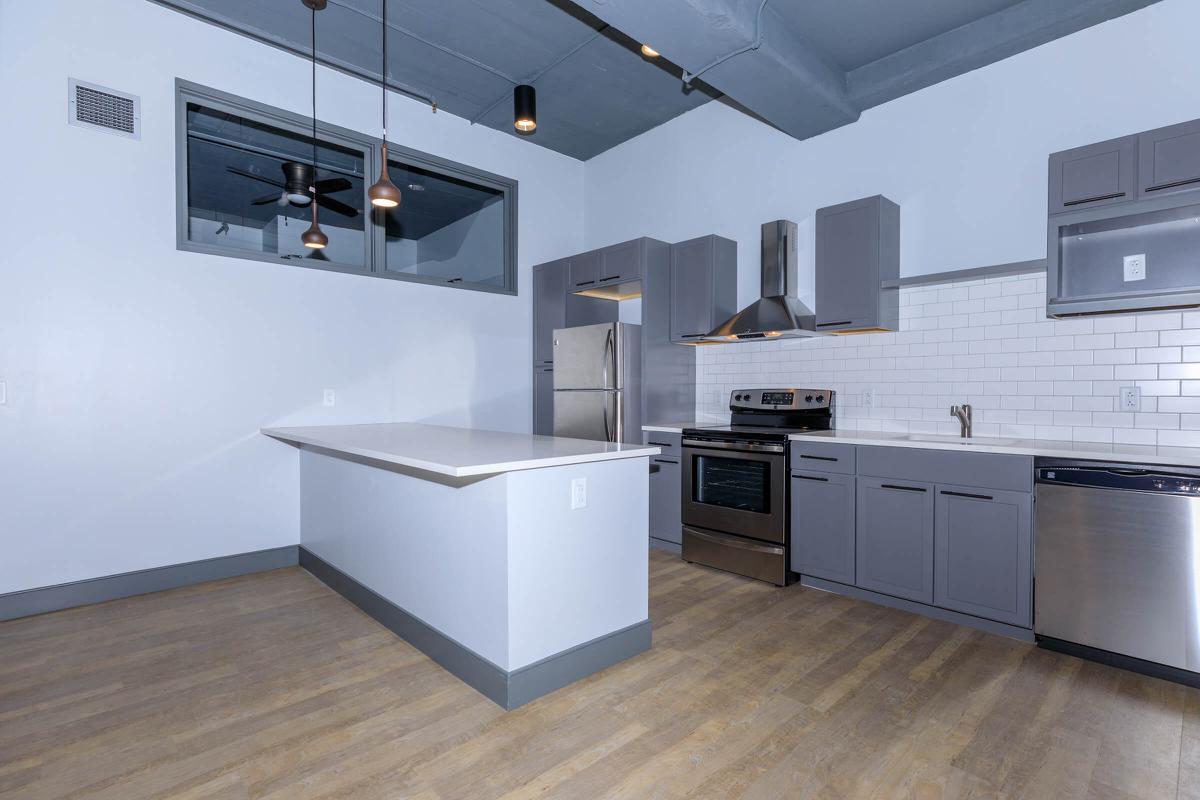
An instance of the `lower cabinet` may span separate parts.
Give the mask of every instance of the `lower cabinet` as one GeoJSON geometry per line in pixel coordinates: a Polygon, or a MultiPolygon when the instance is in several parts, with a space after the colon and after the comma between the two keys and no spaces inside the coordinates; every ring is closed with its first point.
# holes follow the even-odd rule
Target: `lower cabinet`
{"type": "Polygon", "coordinates": [[[926,604],[933,603],[934,519],[934,485],[915,481],[860,477],[857,482],[856,585],[862,588],[926,604]]]}
{"type": "Polygon", "coordinates": [[[791,476],[791,530],[790,567],[792,571],[824,579],[847,584],[855,583],[855,524],[856,510],[855,477],[851,475],[802,471],[792,471],[791,476]]]}
{"type": "Polygon", "coordinates": [[[679,458],[655,456],[649,459],[649,535],[653,538],[677,544],[682,543],[681,528],[681,467],[679,458]]]}
{"type": "Polygon", "coordinates": [[[533,434],[538,435],[553,435],[553,398],[554,394],[553,373],[553,367],[541,366],[535,366],[533,376],[533,434]]]}
{"type": "Polygon", "coordinates": [[[1028,494],[938,484],[936,498],[934,564],[934,604],[940,607],[1023,627],[1031,627],[1031,593],[1032,497],[1028,494]]]}

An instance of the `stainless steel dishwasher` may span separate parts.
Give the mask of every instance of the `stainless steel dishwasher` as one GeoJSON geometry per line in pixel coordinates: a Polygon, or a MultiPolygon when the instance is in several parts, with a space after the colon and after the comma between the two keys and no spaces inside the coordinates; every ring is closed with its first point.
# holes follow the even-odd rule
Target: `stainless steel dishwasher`
{"type": "Polygon", "coordinates": [[[1193,685],[1200,685],[1200,470],[1181,468],[1039,458],[1035,461],[1036,479],[1035,586],[1035,634],[1040,645],[1193,685]]]}

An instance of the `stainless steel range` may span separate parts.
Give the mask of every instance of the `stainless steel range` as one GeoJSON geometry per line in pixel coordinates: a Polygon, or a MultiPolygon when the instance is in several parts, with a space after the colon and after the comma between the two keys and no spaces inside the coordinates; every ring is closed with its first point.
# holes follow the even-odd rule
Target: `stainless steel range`
{"type": "Polygon", "coordinates": [[[734,389],[730,398],[731,424],[727,426],[684,429],[682,443],[682,546],[684,559],[781,585],[789,583],[789,521],[788,492],[789,458],[788,433],[832,428],[834,391],[823,389],[734,389]]]}

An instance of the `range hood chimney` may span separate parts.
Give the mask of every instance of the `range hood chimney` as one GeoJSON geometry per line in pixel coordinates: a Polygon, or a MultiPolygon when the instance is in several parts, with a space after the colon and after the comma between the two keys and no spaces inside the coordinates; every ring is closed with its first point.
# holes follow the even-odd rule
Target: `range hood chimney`
{"type": "Polygon", "coordinates": [[[761,298],[740,311],[708,334],[703,340],[711,342],[754,341],[766,339],[815,337],[823,335],[815,330],[815,314],[795,297],[797,274],[797,223],[786,220],[779,220],[762,224],[761,263],[761,298]]]}

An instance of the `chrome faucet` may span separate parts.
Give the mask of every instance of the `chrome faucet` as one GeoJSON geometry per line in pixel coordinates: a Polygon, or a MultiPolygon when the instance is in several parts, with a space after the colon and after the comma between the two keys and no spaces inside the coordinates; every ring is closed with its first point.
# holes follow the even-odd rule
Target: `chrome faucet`
{"type": "Polygon", "coordinates": [[[964,404],[960,406],[951,406],[950,411],[951,415],[959,420],[961,428],[960,436],[964,438],[970,438],[972,435],[972,407],[968,404],[964,404]]]}

